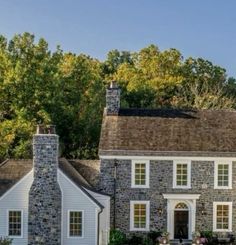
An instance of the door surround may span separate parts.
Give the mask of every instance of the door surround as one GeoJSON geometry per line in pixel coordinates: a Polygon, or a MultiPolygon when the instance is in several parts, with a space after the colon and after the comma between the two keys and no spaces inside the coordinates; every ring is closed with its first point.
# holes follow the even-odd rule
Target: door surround
{"type": "Polygon", "coordinates": [[[178,203],[183,203],[187,205],[189,213],[189,216],[188,239],[192,239],[192,234],[195,230],[196,212],[196,200],[200,198],[200,194],[163,194],[164,199],[167,199],[167,231],[168,231],[170,235],[170,239],[174,239],[174,213],[176,209],[175,208],[178,203]]]}

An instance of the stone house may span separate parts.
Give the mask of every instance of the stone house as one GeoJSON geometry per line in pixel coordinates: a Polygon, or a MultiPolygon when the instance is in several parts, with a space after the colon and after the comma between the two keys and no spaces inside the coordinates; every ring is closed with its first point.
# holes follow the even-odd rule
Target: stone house
{"type": "Polygon", "coordinates": [[[236,130],[236,112],[227,110],[202,110],[132,109],[120,109],[120,88],[113,82],[106,92],[106,107],[104,111],[99,148],[99,160],[94,161],[72,160],[58,158],[58,138],[53,127],[39,127],[33,139],[33,160],[7,160],[0,164],[0,236],[9,236],[13,238],[13,245],[71,245],[76,244],[91,245],[95,244],[107,245],[109,229],[114,228],[120,229],[128,235],[137,234],[145,234],[153,230],[169,231],[171,239],[191,239],[193,231],[211,230],[220,234],[225,233],[236,233],[236,138],[234,134],[236,130]]]}
{"type": "Polygon", "coordinates": [[[176,239],[180,237],[191,240],[193,231],[213,231],[220,234],[225,233],[236,233],[236,112],[228,110],[188,110],[154,109],[120,109],[120,90],[114,83],[107,89],[106,100],[106,107],[104,114],[101,132],[99,151],[100,162],[100,190],[111,195],[111,226],[120,229],[129,235],[146,233],[153,230],[169,231],[171,239],[176,239]]]}

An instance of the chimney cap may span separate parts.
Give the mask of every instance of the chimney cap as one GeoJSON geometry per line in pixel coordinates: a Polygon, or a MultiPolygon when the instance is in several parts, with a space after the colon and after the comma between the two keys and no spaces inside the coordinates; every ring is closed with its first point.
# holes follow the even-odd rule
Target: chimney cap
{"type": "Polygon", "coordinates": [[[39,124],[38,123],[37,128],[36,134],[56,134],[56,128],[55,130],[56,126],[54,125],[47,125],[39,124]]]}
{"type": "Polygon", "coordinates": [[[110,84],[109,88],[112,89],[118,89],[119,87],[116,81],[114,80],[110,82],[110,84]]]}

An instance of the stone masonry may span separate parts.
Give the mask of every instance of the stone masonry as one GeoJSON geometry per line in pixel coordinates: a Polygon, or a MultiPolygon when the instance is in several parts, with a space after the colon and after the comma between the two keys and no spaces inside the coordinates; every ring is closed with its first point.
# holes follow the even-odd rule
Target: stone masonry
{"type": "Polygon", "coordinates": [[[107,89],[106,92],[106,113],[109,115],[114,115],[118,114],[120,106],[120,95],[121,91],[117,84],[114,82],[113,81],[107,89]]]}
{"type": "Polygon", "coordinates": [[[34,180],[30,190],[29,197],[28,239],[28,245],[34,245],[44,244],[47,245],[61,245],[61,239],[61,191],[57,179],[58,157],[58,137],[55,133],[51,134],[35,134],[33,140],[33,152],[34,174],[34,180]]]}
{"type": "MultiPolygon", "coordinates": [[[[233,206],[232,229],[235,234],[236,228],[236,162],[233,162],[232,175],[232,189],[224,190],[214,189],[214,161],[191,161],[191,189],[173,189],[173,161],[169,160],[150,160],[150,188],[145,189],[139,188],[131,188],[131,160],[117,160],[116,197],[116,227],[129,235],[135,234],[130,229],[130,200],[150,200],[150,230],[157,230],[162,231],[167,230],[167,200],[163,198],[163,193],[194,194],[200,194],[200,198],[196,202],[196,230],[213,230],[213,202],[218,201],[222,202],[227,201],[233,202],[233,206]],[[206,209],[206,214],[202,216],[201,209],[203,202],[206,209]],[[158,215],[158,208],[163,207],[163,213],[158,215]]],[[[101,159],[101,169],[100,190],[114,197],[114,159],[101,159]]],[[[114,203],[111,201],[111,224],[113,224],[113,213],[114,203]]]]}

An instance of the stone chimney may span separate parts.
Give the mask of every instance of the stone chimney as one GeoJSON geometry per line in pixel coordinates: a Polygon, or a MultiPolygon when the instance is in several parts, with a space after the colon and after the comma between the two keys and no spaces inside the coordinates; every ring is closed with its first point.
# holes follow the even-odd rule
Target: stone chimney
{"type": "Polygon", "coordinates": [[[106,90],[106,111],[107,115],[117,115],[119,111],[120,105],[120,95],[121,91],[116,82],[114,81],[112,81],[110,85],[106,90]]]}
{"type": "Polygon", "coordinates": [[[37,127],[37,132],[33,138],[33,158],[34,180],[29,193],[29,206],[28,229],[28,245],[37,245],[41,244],[50,245],[61,245],[61,212],[62,214],[61,206],[62,200],[60,187],[57,181],[58,159],[58,155],[59,137],[56,135],[54,126],[43,127],[41,125],[37,127]]]}

